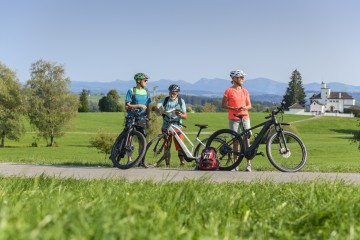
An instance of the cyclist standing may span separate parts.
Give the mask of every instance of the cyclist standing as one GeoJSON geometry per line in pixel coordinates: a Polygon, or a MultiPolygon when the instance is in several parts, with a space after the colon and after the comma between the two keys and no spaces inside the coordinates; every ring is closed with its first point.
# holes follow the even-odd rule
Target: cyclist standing
{"type": "MultiPolygon", "coordinates": [[[[225,90],[224,95],[222,101],[222,108],[228,109],[229,128],[234,131],[240,133],[241,129],[240,128],[240,120],[233,114],[246,114],[243,120],[245,130],[250,128],[250,120],[248,110],[252,107],[251,105],[250,96],[247,90],[243,87],[244,77],[247,75],[241,70],[236,70],[230,72],[232,86],[225,90]]],[[[247,164],[245,170],[247,171],[251,171],[251,161],[247,159],[247,164]]],[[[234,144],[234,148],[238,148],[238,144],[234,144]]]]}
{"type": "Polygon", "coordinates": [[[139,73],[135,74],[134,79],[136,83],[136,87],[129,89],[126,95],[125,106],[125,108],[128,112],[128,116],[132,116],[135,114],[129,111],[132,108],[139,109],[141,114],[140,118],[139,119],[139,123],[141,126],[138,130],[144,134],[145,137],[146,124],[147,126],[146,119],[150,119],[150,110],[149,105],[151,101],[150,95],[148,89],[146,88],[147,82],[149,78],[146,74],[142,73],[139,73]]]}
{"type": "MultiPolygon", "coordinates": [[[[175,109],[178,111],[174,111],[174,116],[171,117],[173,117],[175,122],[173,124],[182,129],[182,119],[186,119],[187,118],[186,107],[185,101],[179,96],[180,91],[180,87],[175,84],[173,84],[168,87],[169,92],[169,96],[164,98],[160,99],[156,106],[156,111],[159,112],[161,107],[162,108],[166,111],[173,109],[175,109]]],[[[173,139],[175,146],[176,150],[178,151],[178,155],[180,162],[181,167],[185,164],[184,153],[182,152],[180,147],[174,136],[173,135],[173,139]]],[[[162,131],[166,131],[169,123],[167,121],[163,120],[162,127],[162,131]]],[[[168,166],[170,165],[170,156],[169,155],[169,159],[165,159],[167,167],[168,166]]],[[[183,139],[184,141],[184,137],[182,134],[178,134],[182,141],[183,139]]],[[[168,113],[171,114],[173,113],[168,113]]]]}

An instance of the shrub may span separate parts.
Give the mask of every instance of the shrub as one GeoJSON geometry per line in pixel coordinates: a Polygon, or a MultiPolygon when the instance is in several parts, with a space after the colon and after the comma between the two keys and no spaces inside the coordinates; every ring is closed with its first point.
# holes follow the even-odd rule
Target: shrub
{"type": "Polygon", "coordinates": [[[344,113],[353,113],[355,117],[360,117],[360,107],[352,106],[354,107],[346,108],[344,109],[344,113]]]}
{"type": "Polygon", "coordinates": [[[102,130],[100,130],[95,137],[90,139],[91,148],[92,147],[93,147],[97,148],[100,153],[105,153],[105,160],[107,156],[107,155],[111,153],[111,151],[113,144],[115,141],[116,135],[105,132],[102,130]]]}

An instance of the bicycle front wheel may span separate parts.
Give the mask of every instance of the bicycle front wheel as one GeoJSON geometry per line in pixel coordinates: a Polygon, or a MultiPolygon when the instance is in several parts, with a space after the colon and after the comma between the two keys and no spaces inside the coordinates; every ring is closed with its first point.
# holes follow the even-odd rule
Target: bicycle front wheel
{"type": "Polygon", "coordinates": [[[268,158],[271,164],[277,169],[284,172],[294,172],[298,171],[305,165],[307,157],[307,153],[305,145],[299,137],[293,133],[286,131],[282,131],[274,134],[270,137],[267,143],[266,148],[268,158]]]}
{"type": "Polygon", "coordinates": [[[143,163],[144,167],[148,168],[157,167],[162,164],[164,160],[168,159],[169,162],[170,152],[170,147],[171,141],[168,141],[168,136],[165,134],[159,134],[147,144],[146,151],[143,163]]]}
{"type": "Polygon", "coordinates": [[[144,156],[146,149],[146,139],[142,133],[135,130],[128,132],[124,132],[118,136],[112,148],[111,159],[115,167],[122,169],[128,169],[132,167],[138,163],[144,156]]]}
{"type": "Polygon", "coordinates": [[[223,170],[228,171],[235,169],[241,162],[244,156],[243,154],[244,150],[244,145],[240,135],[234,131],[230,129],[222,129],[213,133],[209,138],[206,143],[206,147],[210,146],[215,148],[217,152],[217,156],[219,161],[219,170],[223,170]]]}

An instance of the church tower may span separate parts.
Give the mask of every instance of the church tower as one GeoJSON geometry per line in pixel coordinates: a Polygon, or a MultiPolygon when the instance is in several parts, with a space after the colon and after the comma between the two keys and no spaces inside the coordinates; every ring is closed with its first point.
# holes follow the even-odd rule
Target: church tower
{"type": "Polygon", "coordinates": [[[322,103],[326,105],[327,104],[327,100],[330,95],[330,89],[326,87],[326,83],[322,82],[321,85],[321,99],[322,103]]]}

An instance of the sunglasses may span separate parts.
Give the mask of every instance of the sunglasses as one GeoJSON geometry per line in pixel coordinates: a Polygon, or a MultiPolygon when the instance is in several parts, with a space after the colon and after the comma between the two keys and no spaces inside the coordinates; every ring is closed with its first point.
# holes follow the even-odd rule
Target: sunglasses
{"type": "Polygon", "coordinates": [[[147,82],[149,80],[145,79],[143,79],[141,80],[147,82]]]}

